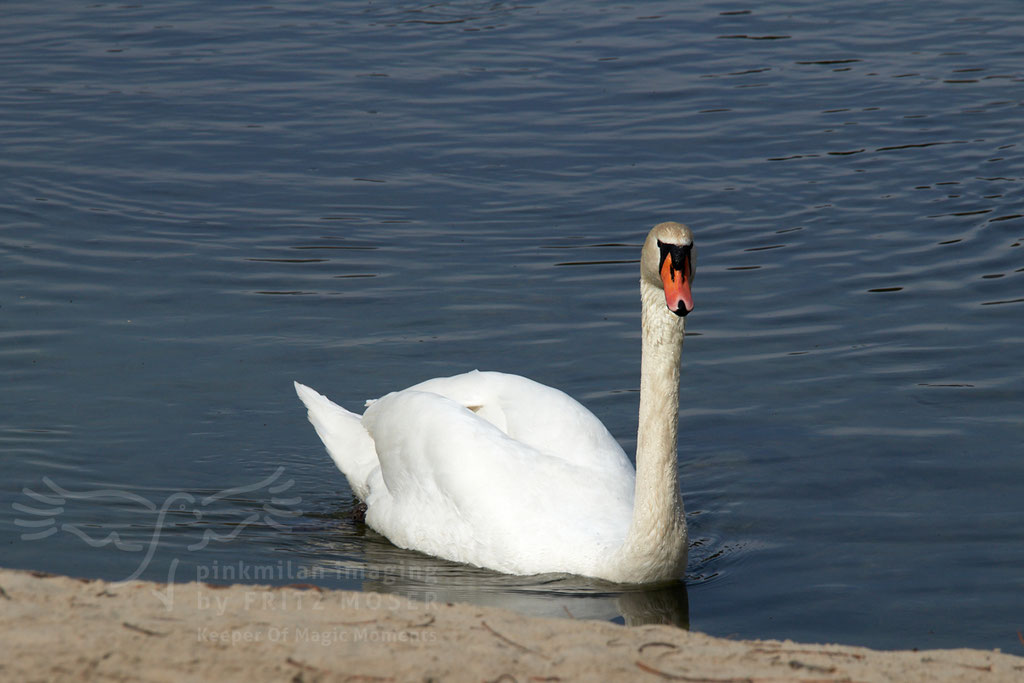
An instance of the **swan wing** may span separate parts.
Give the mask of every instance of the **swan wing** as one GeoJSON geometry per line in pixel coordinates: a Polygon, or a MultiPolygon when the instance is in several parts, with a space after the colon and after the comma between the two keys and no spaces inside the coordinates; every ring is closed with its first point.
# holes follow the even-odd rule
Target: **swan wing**
{"type": "Polygon", "coordinates": [[[397,545],[457,561],[518,574],[532,574],[558,571],[593,575],[594,571],[625,538],[631,518],[634,478],[631,466],[607,468],[599,459],[596,466],[552,455],[513,435],[527,411],[506,406],[505,412],[509,433],[481,415],[484,395],[465,394],[479,378],[470,378],[467,383],[427,383],[377,399],[363,415],[362,425],[373,440],[380,465],[369,478],[367,523],[397,545]],[[469,400],[470,406],[424,388],[449,389],[469,400]]]}

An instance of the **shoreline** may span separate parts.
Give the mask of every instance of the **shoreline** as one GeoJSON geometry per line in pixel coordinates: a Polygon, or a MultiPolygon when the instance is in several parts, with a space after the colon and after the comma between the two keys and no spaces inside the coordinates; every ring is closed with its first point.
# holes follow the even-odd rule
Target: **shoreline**
{"type": "Polygon", "coordinates": [[[163,681],[225,679],[231,680],[362,681],[462,680],[513,681],[619,680],[654,681],[946,681],[977,680],[998,682],[1024,680],[1024,657],[984,650],[879,651],[860,647],[767,640],[728,640],[664,625],[622,626],[609,622],[531,617],[499,608],[449,603],[424,603],[397,595],[324,589],[314,586],[219,585],[200,583],[162,584],[140,581],[116,583],[51,575],[40,572],[0,569],[0,636],[5,656],[0,659],[0,678],[7,680],[62,680],[79,679],[163,681]]]}

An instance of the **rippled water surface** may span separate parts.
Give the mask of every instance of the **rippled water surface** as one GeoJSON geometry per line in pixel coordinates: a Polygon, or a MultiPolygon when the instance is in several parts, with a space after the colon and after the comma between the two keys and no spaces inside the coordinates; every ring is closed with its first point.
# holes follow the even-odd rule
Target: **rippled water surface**
{"type": "Polygon", "coordinates": [[[504,605],[535,613],[629,621],[669,620],[717,635],[833,641],[890,648],[976,646],[1020,653],[1024,615],[1024,23],[1019,3],[843,3],[828,3],[288,3],[281,6],[176,2],[145,4],[4,2],[0,27],[0,510],[1,565],[116,579],[299,582],[504,605]],[[293,378],[311,384],[347,407],[425,378],[479,368],[518,372],[561,388],[585,402],[632,453],[635,443],[639,357],[638,250],[647,228],[669,218],[692,225],[701,251],[684,356],[679,470],[693,541],[685,584],[635,591],[567,577],[505,577],[400,551],[351,518],[352,495],[319,443],[290,387],[293,378]]]}

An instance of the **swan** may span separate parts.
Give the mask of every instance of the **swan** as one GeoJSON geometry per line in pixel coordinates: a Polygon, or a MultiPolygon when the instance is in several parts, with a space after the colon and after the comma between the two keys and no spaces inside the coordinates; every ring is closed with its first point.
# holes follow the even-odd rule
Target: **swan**
{"type": "Polygon", "coordinates": [[[364,415],[349,412],[312,389],[296,382],[295,388],[320,439],[366,509],[365,523],[400,547],[455,561],[516,575],[567,573],[619,583],[641,584],[678,580],[685,570],[688,547],[684,509],[677,483],[677,435],[680,361],[686,315],[693,309],[692,287],[696,255],[691,229],[681,223],[663,222],[649,231],[641,251],[642,352],[636,469],[603,424],[586,408],[563,392],[517,375],[478,371],[426,381],[368,402],[364,415]]]}

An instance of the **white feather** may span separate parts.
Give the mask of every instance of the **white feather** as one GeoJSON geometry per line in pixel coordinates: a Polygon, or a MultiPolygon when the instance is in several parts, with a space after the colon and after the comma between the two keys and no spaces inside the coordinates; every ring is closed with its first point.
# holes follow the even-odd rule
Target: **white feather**
{"type": "Polygon", "coordinates": [[[650,232],[641,257],[644,354],[638,458],[639,476],[617,442],[593,414],[565,393],[517,375],[475,371],[451,377],[432,379],[370,402],[363,416],[345,410],[308,387],[296,383],[296,389],[320,438],[355,493],[367,506],[366,523],[398,546],[511,574],[570,573],[623,582],[646,582],[677,578],[686,565],[686,529],[675,477],[679,355],[683,337],[683,319],[668,311],[661,289],[659,242],[693,245],[688,227],[664,222],[650,232]]]}

